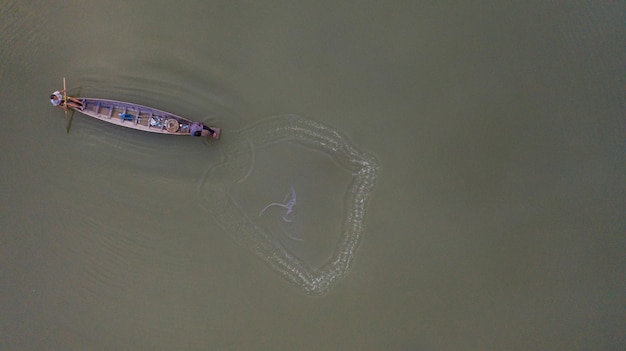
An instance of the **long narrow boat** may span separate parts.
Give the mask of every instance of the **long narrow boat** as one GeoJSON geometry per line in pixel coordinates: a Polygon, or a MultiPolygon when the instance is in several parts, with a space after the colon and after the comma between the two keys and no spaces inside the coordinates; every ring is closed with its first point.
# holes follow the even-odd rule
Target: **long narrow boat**
{"type": "Polygon", "coordinates": [[[125,127],[142,131],[164,134],[186,136],[209,137],[215,139],[219,139],[221,132],[221,128],[205,126],[200,122],[196,122],[161,110],[137,104],[113,100],[94,98],[78,98],[62,95],[56,90],[51,96],[51,103],[55,106],[65,109],[70,109],[103,121],[125,127]]]}

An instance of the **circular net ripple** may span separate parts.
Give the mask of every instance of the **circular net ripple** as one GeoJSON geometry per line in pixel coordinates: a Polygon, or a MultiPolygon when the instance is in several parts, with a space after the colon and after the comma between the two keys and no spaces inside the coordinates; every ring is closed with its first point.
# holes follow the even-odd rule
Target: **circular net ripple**
{"type": "Polygon", "coordinates": [[[220,142],[224,157],[223,162],[208,169],[199,184],[200,204],[213,215],[221,227],[231,235],[238,243],[252,251],[288,280],[307,293],[322,295],[347,272],[353,259],[357,245],[364,228],[364,222],[368,200],[372,192],[378,171],[378,163],[372,155],[360,152],[349,142],[347,138],[332,128],[296,115],[285,115],[266,120],[236,133],[231,133],[220,142]],[[231,187],[243,181],[249,176],[254,165],[254,149],[287,142],[299,144],[314,151],[322,152],[332,158],[335,164],[348,171],[351,176],[351,180],[346,190],[344,210],[339,238],[330,258],[318,268],[314,268],[278,242],[273,235],[257,223],[258,218],[248,214],[235,202],[230,194],[231,187]]]}

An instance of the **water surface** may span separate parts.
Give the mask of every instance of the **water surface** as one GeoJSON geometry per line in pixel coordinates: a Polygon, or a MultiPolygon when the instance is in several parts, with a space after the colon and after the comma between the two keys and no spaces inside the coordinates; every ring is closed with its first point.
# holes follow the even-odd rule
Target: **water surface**
{"type": "Polygon", "coordinates": [[[623,348],[624,234],[624,40],[623,5],[618,3],[533,1],[515,5],[493,1],[477,4],[406,2],[350,5],[324,1],[263,4],[245,1],[129,2],[58,2],[0,0],[0,79],[4,93],[0,103],[0,242],[1,284],[0,350],[105,349],[197,350],[216,349],[380,350],[385,349],[602,350],[623,348]],[[358,173],[334,160],[332,148],[307,146],[293,140],[261,147],[240,134],[286,113],[337,132],[362,155],[370,155],[378,166],[349,265],[323,294],[310,294],[247,242],[236,239],[243,227],[228,227],[213,210],[229,203],[205,190],[230,181],[227,200],[237,204],[237,219],[248,218],[266,231],[278,247],[297,256],[313,272],[320,272],[336,253],[351,201],[349,188],[358,173]],[[140,133],[76,116],[68,136],[62,111],[51,107],[46,97],[60,86],[64,75],[73,94],[131,101],[221,126],[224,134],[219,144],[140,133]],[[283,220],[278,207],[257,216],[266,204],[284,200],[292,185],[297,195],[291,225],[283,220]],[[234,178],[213,177],[212,169],[234,178]]]}

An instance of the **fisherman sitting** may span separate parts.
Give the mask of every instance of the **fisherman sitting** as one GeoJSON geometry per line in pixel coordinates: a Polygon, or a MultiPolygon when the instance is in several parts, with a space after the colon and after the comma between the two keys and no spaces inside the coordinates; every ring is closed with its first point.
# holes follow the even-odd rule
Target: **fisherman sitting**
{"type": "Polygon", "coordinates": [[[207,137],[205,136],[210,136],[213,138],[217,138],[217,133],[211,128],[203,125],[202,123],[195,122],[191,124],[190,128],[190,132],[192,136],[196,136],[198,137],[202,136],[207,137]]]}
{"type": "Polygon", "coordinates": [[[84,108],[82,101],[74,97],[68,96],[68,101],[66,105],[63,98],[63,94],[66,90],[59,90],[61,91],[56,91],[51,94],[50,99],[53,106],[62,107],[65,105],[72,108],[83,110],[84,108]]]}

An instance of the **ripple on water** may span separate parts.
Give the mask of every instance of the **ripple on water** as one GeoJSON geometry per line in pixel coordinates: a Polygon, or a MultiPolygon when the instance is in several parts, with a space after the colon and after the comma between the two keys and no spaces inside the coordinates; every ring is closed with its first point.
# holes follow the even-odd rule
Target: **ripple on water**
{"type": "Polygon", "coordinates": [[[315,294],[325,294],[349,269],[364,227],[366,208],[378,173],[378,164],[373,156],[359,151],[339,132],[325,125],[293,115],[287,115],[270,119],[235,133],[229,133],[229,138],[221,141],[218,149],[225,155],[222,163],[209,168],[199,185],[200,202],[235,240],[255,253],[280,274],[305,292],[315,294]],[[289,221],[284,220],[285,213],[266,208],[268,203],[278,203],[292,185],[297,194],[297,202],[289,203],[289,195],[284,206],[274,206],[284,210],[290,207],[289,221]]]}
{"type": "Polygon", "coordinates": [[[163,223],[168,213],[158,209],[136,203],[131,205],[126,199],[114,200],[109,197],[100,195],[100,199],[84,202],[82,208],[74,210],[75,219],[69,229],[70,234],[64,242],[66,253],[72,257],[72,262],[81,278],[81,287],[95,295],[110,294],[120,297],[137,289],[137,282],[148,276],[158,276],[160,281],[164,284],[176,282],[188,272],[192,264],[185,242],[176,241],[176,232],[167,232],[168,226],[163,223]],[[100,207],[96,204],[101,199],[107,205],[100,207]]]}
{"type": "Polygon", "coordinates": [[[114,133],[94,136],[86,131],[84,135],[72,136],[76,149],[71,156],[71,173],[63,182],[71,185],[63,199],[65,205],[57,207],[59,213],[54,217],[63,218],[64,241],[57,242],[59,252],[66,256],[75,277],[80,277],[76,287],[85,292],[80,298],[104,295],[120,300],[126,295],[136,295],[154,283],[150,279],[158,280],[161,286],[178,286],[181,279],[188,280],[193,267],[188,240],[181,240],[181,234],[187,226],[178,225],[176,220],[187,221],[189,208],[197,208],[189,194],[193,193],[197,179],[189,175],[201,173],[200,167],[188,168],[179,156],[187,149],[202,149],[200,142],[192,142],[189,146],[183,141],[174,141],[170,145],[141,137],[142,132],[138,138],[121,137],[114,133]],[[83,143],[87,138],[93,138],[93,143],[83,143]]]}
{"type": "MultiPolygon", "coordinates": [[[[48,18],[42,16],[42,12],[31,7],[38,6],[30,2],[15,0],[9,0],[0,5],[1,16],[2,20],[0,24],[0,41],[2,48],[0,51],[0,57],[4,63],[9,62],[19,62],[22,69],[30,73],[37,61],[32,58],[38,57],[38,52],[45,50],[55,43],[48,31],[43,29],[48,27],[48,18]]],[[[4,75],[4,70],[7,69],[13,70],[16,66],[4,64],[0,66],[0,77],[4,75]]]]}

